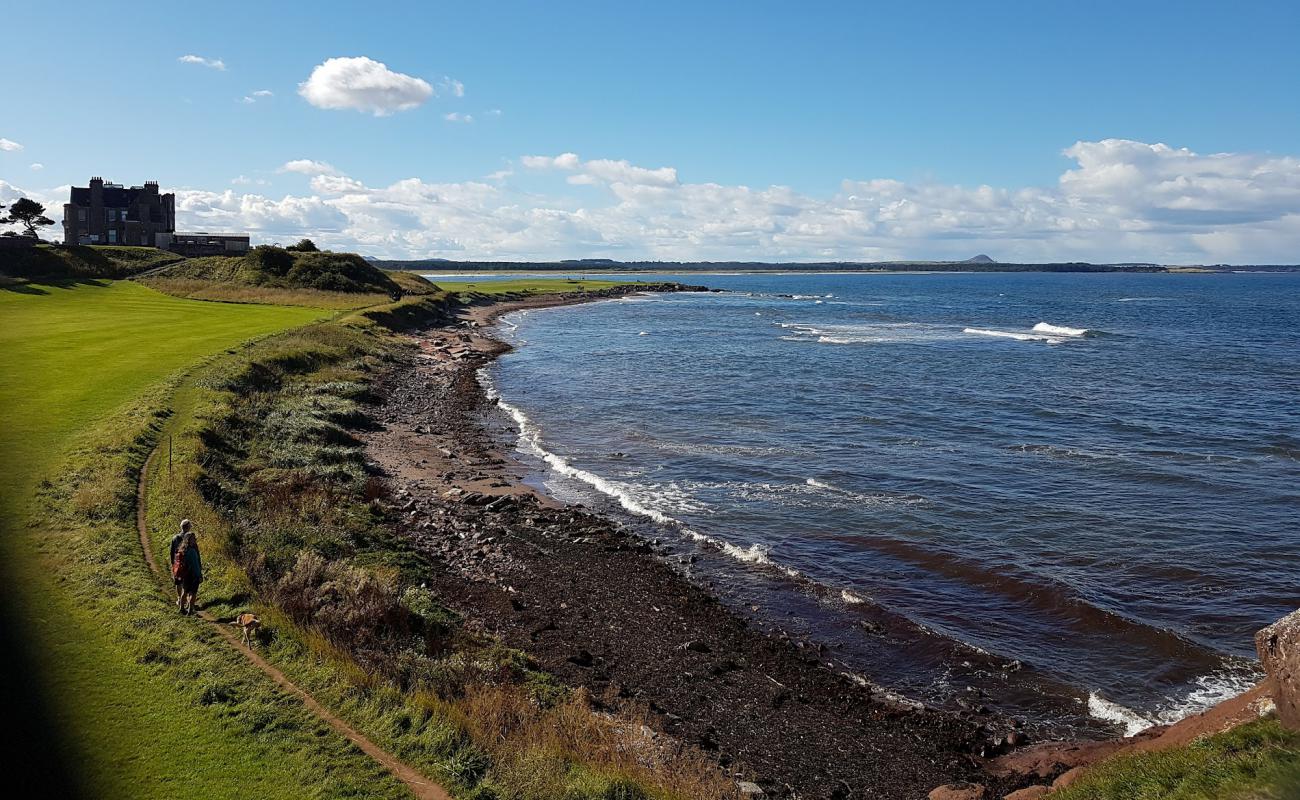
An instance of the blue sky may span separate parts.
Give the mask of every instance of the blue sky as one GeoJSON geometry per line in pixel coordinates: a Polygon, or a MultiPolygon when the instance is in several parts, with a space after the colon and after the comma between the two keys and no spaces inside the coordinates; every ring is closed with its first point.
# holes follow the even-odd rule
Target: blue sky
{"type": "Polygon", "coordinates": [[[69,2],[58,9],[22,5],[5,12],[12,32],[0,57],[6,81],[0,138],[20,147],[0,151],[0,178],[8,195],[21,191],[62,202],[65,186],[97,174],[129,184],[152,178],[183,192],[182,221],[197,226],[247,229],[265,241],[318,230],[324,240],[380,255],[467,257],[589,256],[807,259],[953,256],[998,248],[995,257],[1184,260],[1274,260],[1296,250],[1300,105],[1294,100],[1300,72],[1300,3],[1139,3],[416,3],[176,3],[155,20],[112,4],[69,2]],[[416,90],[408,108],[384,113],[312,102],[299,88],[328,59],[363,57],[428,86],[429,97],[416,90]],[[1109,139],[1173,149],[1140,187],[1107,183],[1106,174],[1146,167],[1147,151],[1113,146],[1074,187],[1085,195],[1063,193],[1061,176],[1082,166],[1066,149],[1109,139]],[[676,172],[671,184],[636,194],[637,180],[580,165],[607,161],[676,172]],[[327,164],[350,183],[326,185],[308,170],[282,171],[294,159],[327,164]],[[576,167],[524,168],[522,156],[579,154],[576,167]],[[1225,152],[1240,157],[1231,176],[1204,159],[1225,152]],[[901,224],[896,212],[910,203],[929,224],[901,224]],[[1200,188],[1188,196],[1169,196],[1179,179],[1200,188]],[[1265,209],[1253,179],[1267,171],[1265,209]],[[972,196],[981,186],[1006,193],[998,198],[972,196]]]}

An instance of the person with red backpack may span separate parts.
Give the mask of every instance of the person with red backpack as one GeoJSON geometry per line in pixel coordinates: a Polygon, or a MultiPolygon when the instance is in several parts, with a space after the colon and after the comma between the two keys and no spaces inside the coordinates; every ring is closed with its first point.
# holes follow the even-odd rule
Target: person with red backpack
{"type": "Polygon", "coordinates": [[[178,608],[182,614],[193,614],[198,588],[203,578],[201,558],[195,534],[190,528],[189,520],[183,520],[181,532],[172,541],[172,559],[171,564],[173,579],[177,588],[178,608]]]}

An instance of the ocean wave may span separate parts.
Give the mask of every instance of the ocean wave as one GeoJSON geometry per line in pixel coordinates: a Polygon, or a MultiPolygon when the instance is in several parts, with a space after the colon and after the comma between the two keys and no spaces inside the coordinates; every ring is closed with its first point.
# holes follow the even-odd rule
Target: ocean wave
{"type": "Polygon", "coordinates": [[[981,329],[968,327],[963,329],[963,333],[968,334],[1011,339],[1021,341],[1041,341],[1053,344],[1061,343],[1066,340],[1057,336],[1053,336],[988,329],[981,329]]]}
{"type": "Polygon", "coordinates": [[[1224,701],[1237,696],[1253,688],[1262,676],[1253,667],[1241,665],[1198,677],[1194,681],[1194,687],[1183,697],[1172,700],[1156,716],[1160,724],[1171,724],[1194,714],[1200,713],[1224,701]]]}
{"type": "Polygon", "coordinates": [[[1170,699],[1162,708],[1150,713],[1137,711],[1110,700],[1095,691],[1088,694],[1088,713],[1094,718],[1112,723],[1123,728],[1125,737],[1131,737],[1153,726],[1174,724],[1188,717],[1205,711],[1220,703],[1248,691],[1258,682],[1260,675],[1251,668],[1244,666],[1238,668],[1228,668],[1198,677],[1193,682],[1193,687],[1183,696],[1170,699]]]}
{"type": "MultiPolygon", "coordinates": [[[[628,486],[574,466],[562,456],[546,449],[542,444],[539,431],[525,412],[505,401],[491,380],[486,367],[478,370],[478,379],[488,399],[496,403],[500,409],[514,420],[519,430],[518,447],[541,460],[557,473],[585,484],[616,501],[625,511],[677,530],[691,539],[711,546],[740,562],[773,568],[792,578],[801,577],[798,571],[773,561],[770,556],[770,546],[756,543],[744,548],[722,539],[697,532],[679,520],[650,505],[651,501],[639,496],[628,486]]],[[[683,509],[696,513],[707,508],[700,506],[683,509]]],[[[659,492],[658,499],[663,500],[666,494],[659,492]]]]}
{"type": "Polygon", "coordinates": [[[1035,332],[1057,336],[1080,337],[1088,335],[1091,330],[1084,328],[1077,328],[1055,325],[1045,322],[1038,322],[1031,330],[1035,332]]]}
{"type": "Polygon", "coordinates": [[[841,591],[841,599],[846,603],[852,605],[862,604],[866,602],[864,598],[846,589],[841,591]]]}
{"type": "Polygon", "coordinates": [[[784,340],[811,342],[836,345],[909,343],[924,343],[961,338],[954,327],[916,322],[889,322],[854,324],[818,324],[794,322],[775,323],[793,334],[779,337],[784,340]]]}
{"type": "Polygon", "coordinates": [[[625,510],[666,525],[681,525],[680,521],[644,504],[624,486],[572,465],[563,457],[546,449],[541,442],[540,433],[529,417],[520,409],[505,401],[492,383],[486,369],[481,369],[478,375],[480,384],[484,387],[485,395],[514,420],[519,430],[518,444],[521,449],[540,459],[558,473],[580,481],[615,499],[625,510]]]}
{"type": "Polygon", "coordinates": [[[1107,453],[1077,448],[1072,448],[1049,444],[1020,444],[1018,445],[1007,445],[1005,449],[1028,454],[1047,456],[1052,458],[1098,460],[1107,460],[1126,459],[1125,455],[1114,453],[1107,453]]]}
{"type": "Polygon", "coordinates": [[[1156,724],[1155,720],[1134,710],[1107,699],[1096,692],[1090,692],[1087,701],[1088,712],[1093,718],[1112,723],[1123,728],[1125,737],[1132,737],[1156,724]]]}

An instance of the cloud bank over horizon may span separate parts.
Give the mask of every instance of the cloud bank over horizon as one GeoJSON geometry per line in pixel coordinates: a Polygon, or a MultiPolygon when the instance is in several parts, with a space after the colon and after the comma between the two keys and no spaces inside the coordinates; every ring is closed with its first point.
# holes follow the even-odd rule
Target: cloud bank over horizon
{"type": "MultiPolygon", "coordinates": [[[[284,163],[276,172],[302,175],[303,190],[277,199],[240,191],[177,190],[178,225],[187,229],[249,231],[256,241],[289,241],[307,235],[322,245],[378,257],[514,260],[604,257],[627,260],[867,261],[901,259],[961,259],[983,251],[1002,261],[1151,261],[1163,263],[1300,263],[1300,157],[1239,153],[1198,154],[1187,149],[1120,139],[1077,142],[1062,152],[1076,163],[1051,186],[1014,188],[906,182],[890,179],[844,180],[835,194],[822,198],[781,186],[755,187],[683,181],[673,166],[643,167],[624,160],[588,159],[572,153],[519,156],[517,166],[481,180],[439,184],[414,177],[374,187],[327,163],[305,157],[284,163]],[[555,181],[554,190],[535,191],[535,182],[555,181]]],[[[47,203],[57,213],[67,195],[52,191],[47,203]]],[[[0,202],[13,195],[17,188],[0,180],[0,202]]]]}

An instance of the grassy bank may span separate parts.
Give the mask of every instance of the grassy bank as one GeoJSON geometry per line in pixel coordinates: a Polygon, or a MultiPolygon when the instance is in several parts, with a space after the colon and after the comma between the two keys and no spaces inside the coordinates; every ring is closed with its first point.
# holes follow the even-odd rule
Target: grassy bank
{"type": "MultiPolygon", "coordinates": [[[[8,618],[24,621],[18,636],[29,648],[36,681],[24,675],[24,691],[40,693],[62,747],[61,760],[87,797],[294,797],[403,796],[399,786],[343,739],[332,735],[202,628],[178,616],[161,598],[140,559],[130,514],[133,470],[173,386],[169,375],[251,338],[302,325],[323,315],[320,310],[226,306],[177,300],[128,282],[25,286],[23,292],[0,291],[0,402],[8,416],[0,431],[0,529],[8,618]]],[[[32,797],[52,775],[7,775],[10,788],[29,786],[32,797]]]]}
{"type": "Polygon", "coordinates": [[[163,432],[172,444],[172,467],[165,475],[162,461],[151,484],[150,523],[160,553],[182,515],[197,520],[212,568],[212,582],[205,591],[214,613],[232,615],[252,602],[271,624],[265,645],[268,657],[296,681],[385,747],[464,796],[480,798],[705,798],[726,796],[730,785],[697,755],[647,746],[636,725],[593,715],[583,695],[566,689],[534,668],[526,655],[469,632],[421,584],[429,566],[392,533],[383,483],[370,475],[353,429],[365,426],[370,382],[397,350],[410,346],[375,321],[439,314],[444,297],[436,295],[272,337],[203,369],[181,387],[163,432]]]}
{"type": "Polygon", "coordinates": [[[105,245],[58,247],[40,245],[30,248],[0,251],[0,275],[10,278],[56,280],[90,278],[122,278],[182,260],[182,256],[155,248],[105,245]]]}
{"type": "Polygon", "coordinates": [[[1285,731],[1276,719],[1263,719],[1183,746],[1161,751],[1114,758],[1091,769],[1074,784],[1049,796],[1054,800],[1289,800],[1300,796],[1300,733],[1285,731]]]}

